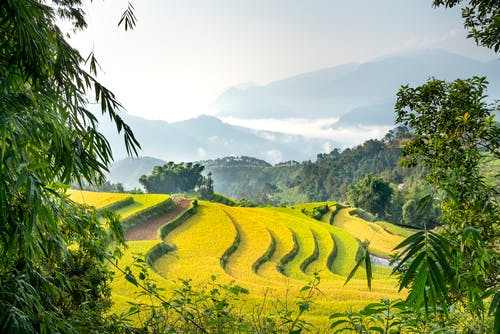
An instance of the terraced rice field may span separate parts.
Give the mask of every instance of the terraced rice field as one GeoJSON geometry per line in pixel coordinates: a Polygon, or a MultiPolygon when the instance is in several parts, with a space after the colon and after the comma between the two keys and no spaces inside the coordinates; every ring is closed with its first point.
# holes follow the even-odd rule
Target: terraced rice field
{"type": "Polygon", "coordinates": [[[396,234],[389,233],[388,230],[377,224],[366,221],[356,216],[352,216],[349,212],[355,209],[351,208],[345,208],[340,210],[335,216],[333,224],[345,230],[361,241],[370,241],[369,250],[374,254],[381,257],[389,257],[395,247],[405,239],[401,236],[396,234]]]}
{"type": "MultiPolygon", "coordinates": [[[[132,266],[132,253],[145,253],[156,244],[162,241],[176,248],[157,259],[148,272],[168,294],[173,280],[180,278],[191,278],[194,285],[207,282],[213,274],[222,283],[233,282],[248,289],[247,303],[243,302],[242,307],[251,307],[252,303],[262,301],[264,294],[280,299],[298,294],[301,287],[313,278],[313,273],[318,271],[321,278],[320,288],[322,293],[316,300],[315,306],[308,314],[311,319],[326,317],[333,312],[358,307],[370,301],[377,301],[384,297],[395,299],[402,296],[396,292],[396,279],[389,277],[390,268],[374,266],[375,279],[372,284],[372,291],[368,291],[363,269],[344,287],[345,278],[354,266],[359,246],[359,241],[370,240],[370,249],[374,254],[387,257],[394,246],[404,239],[395,232],[407,233],[406,230],[391,229],[390,225],[381,226],[350,215],[350,208],[340,209],[331,220],[328,212],[321,222],[310,218],[301,212],[302,207],[313,208],[315,204],[311,203],[293,208],[249,208],[231,207],[220,204],[200,201],[196,213],[165,236],[164,240],[150,241],[129,241],[129,247],[119,266],[132,266]]],[[[113,282],[113,297],[116,303],[114,311],[127,310],[126,301],[135,298],[131,284],[127,290],[125,279],[118,277],[113,282]]],[[[146,200],[149,195],[142,195],[146,200]]]]}
{"type": "Polygon", "coordinates": [[[115,211],[123,218],[126,218],[135,214],[139,212],[147,209],[163,202],[169,198],[169,196],[162,194],[133,194],[132,197],[135,202],[131,205],[126,206],[115,211]]]}
{"type": "Polygon", "coordinates": [[[87,204],[96,207],[96,209],[101,209],[126,200],[131,200],[125,205],[114,211],[123,218],[126,218],[163,202],[171,197],[169,195],[161,194],[130,194],[118,193],[96,192],[77,190],[68,190],[68,194],[72,200],[78,203],[87,204]]]}
{"type": "Polygon", "coordinates": [[[132,194],[116,193],[100,192],[96,192],[77,190],[69,189],[67,192],[72,200],[78,203],[85,204],[93,206],[97,209],[101,209],[111,205],[117,202],[125,200],[132,197],[132,194]]]}

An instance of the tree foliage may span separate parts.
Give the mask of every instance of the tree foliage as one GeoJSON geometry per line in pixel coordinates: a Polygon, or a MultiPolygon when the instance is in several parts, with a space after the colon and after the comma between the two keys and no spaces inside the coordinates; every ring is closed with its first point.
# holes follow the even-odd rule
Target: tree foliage
{"type": "Polygon", "coordinates": [[[390,186],[388,182],[384,181],[382,178],[367,174],[364,178],[348,188],[347,195],[348,201],[356,206],[364,209],[380,217],[385,217],[394,191],[390,186]]]}
{"type": "Polygon", "coordinates": [[[199,190],[201,198],[203,199],[207,199],[208,200],[214,196],[214,184],[212,178],[212,174],[210,171],[207,175],[207,177],[203,178],[203,180],[199,190]]]}
{"type": "MultiPolygon", "coordinates": [[[[142,175],[139,180],[139,181],[149,193],[165,193],[169,194],[190,191],[202,185],[204,180],[202,174],[201,174],[205,167],[196,163],[179,163],[177,164],[171,161],[162,166],[155,166],[150,175],[142,175]]],[[[213,183],[211,186],[213,191],[213,183]]]]}
{"type": "MultiPolygon", "coordinates": [[[[497,191],[484,182],[480,167],[483,155],[487,153],[499,159],[500,129],[492,114],[499,105],[488,105],[485,101],[486,79],[475,77],[467,80],[458,79],[450,83],[434,79],[419,87],[403,86],[399,91],[396,105],[397,121],[415,129],[415,138],[409,141],[403,149],[404,160],[407,165],[421,164],[430,170],[427,181],[441,192],[443,228],[438,232],[422,232],[406,240],[399,248],[406,247],[399,257],[402,261],[396,269],[406,268],[401,272],[401,288],[409,288],[409,300],[428,309],[445,312],[449,303],[456,303],[464,306],[478,322],[484,321],[486,309],[482,297],[498,290],[499,283],[498,270],[500,263],[498,244],[500,236],[500,216],[497,191]]],[[[423,207],[432,197],[426,196],[419,205],[423,207]]]]}
{"type": "MultiPolygon", "coordinates": [[[[464,26],[468,31],[468,37],[474,39],[477,45],[484,46],[494,50],[496,53],[500,52],[500,2],[495,0],[468,0],[466,5],[462,8],[462,16],[464,19],[464,26]]],[[[462,3],[462,0],[434,0],[433,5],[437,7],[440,6],[444,6],[449,8],[454,7],[462,3]]]]}
{"type": "Polygon", "coordinates": [[[0,311],[0,332],[30,333],[35,332],[49,333],[104,332],[113,330],[105,318],[105,310],[109,307],[108,272],[103,260],[111,257],[122,236],[120,226],[114,217],[108,216],[101,223],[92,209],[76,205],[64,195],[64,188],[72,182],[98,184],[112,157],[109,143],[97,130],[97,119],[88,109],[89,102],[96,102],[102,112],[108,115],[116,125],[118,131],[124,133],[125,144],[129,153],[137,152],[138,144],[132,132],[116,112],[121,106],[112,93],[96,80],[96,61],[93,55],[86,59],[66,41],[55,21],[59,18],[70,20],[76,29],[86,28],[85,15],[79,0],[50,2],[29,0],[11,1],[0,1],[0,311]]]}
{"type": "Polygon", "coordinates": [[[435,194],[435,189],[423,180],[424,175],[420,175],[420,177],[416,179],[412,177],[405,179],[404,185],[399,189],[394,189],[394,193],[392,199],[387,220],[403,225],[429,229],[440,225],[440,217],[441,213],[439,200],[437,197],[431,196],[429,203],[424,207],[419,206],[420,199],[429,195],[435,194]]]}

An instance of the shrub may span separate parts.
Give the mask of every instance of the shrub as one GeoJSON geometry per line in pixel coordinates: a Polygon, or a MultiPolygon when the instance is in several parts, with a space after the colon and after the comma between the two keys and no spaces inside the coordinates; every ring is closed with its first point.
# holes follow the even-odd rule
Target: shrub
{"type": "Polygon", "coordinates": [[[170,245],[164,242],[162,242],[156,245],[147,252],[145,258],[146,263],[152,268],[155,261],[159,259],[162,256],[176,249],[176,247],[172,245],[170,245]]]}
{"type": "Polygon", "coordinates": [[[329,207],[327,203],[324,204],[313,208],[311,209],[313,210],[308,210],[305,208],[303,208],[302,207],[301,212],[310,217],[317,220],[321,220],[322,216],[329,211],[329,207]]]}

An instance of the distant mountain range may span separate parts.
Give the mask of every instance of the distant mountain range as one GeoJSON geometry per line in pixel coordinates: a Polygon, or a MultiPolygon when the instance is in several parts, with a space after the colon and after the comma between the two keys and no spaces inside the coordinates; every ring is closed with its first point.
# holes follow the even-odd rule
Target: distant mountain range
{"type": "MultiPolygon", "coordinates": [[[[302,136],[265,131],[258,131],[225,123],[215,117],[203,115],[196,118],[174,123],[168,123],[163,121],[147,120],[139,117],[126,114],[122,114],[123,119],[130,125],[142,148],[139,155],[153,157],[167,161],[197,161],[235,155],[242,155],[253,156],[274,163],[286,160],[296,160],[301,161],[315,158],[318,153],[325,151],[325,147],[330,148],[339,146],[334,141],[321,139],[309,139],[302,136]]],[[[125,158],[126,154],[122,137],[116,133],[114,126],[106,119],[101,119],[99,129],[108,139],[113,149],[115,161],[125,158]]]]}
{"type": "Polygon", "coordinates": [[[128,157],[124,159],[116,161],[111,165],[108,175],[108,180],[112,183],[121,183],[126,190],[131,190],[135,188],[142,188],[138,180],[143,175],[150,174],[155,166],[163,165],[167,162],[156,158],[148,157],[138,157],[136,158],[128,157]]]}
{"type": "Polygon", "coordinates": [[[242,119],[281,118],[301,118],[310,119],[340,117],[336,127],[344,126],[393,124],[394,119],[393,107],[399,87],[404,84],[415,85],[423,84],[431,77],[450,81],[459,78],[467,78],[473,76],[487,76],[490,83],[488,92],[495,98],[500,98],[500,60],[482,62],[440,50],[428,50],[390,56],[364,63],[356,63],[333,67],[299,75],[262,86],[232,87],[218,97],[211,107],[218,110],[217,117],[230,117],[242,119]]]}
{"type": "MultiPolygon", "coordinates": [[[[397,90],[402,84],[419,85],[431,77],[448,80],[486,74],[490,83],[488,91],[491,99],[500,98],[500,61],[481,62],[442,51],[431,50],[392,56],[360,64],[349,64],[307,73],[261,86],[232,87],[215,100],[214,107],[219,111],[216,117],[203,115],[193,119],[172,123],[144,119],[123,113],[124,120],[131,126],[142,147],[141,156],[149,156],[168,161],[197,161],[230,156],[251,156],[273,163],[291,160],[301,161],[314,159],[318,153],[329,153],[332,149],[360,144],[366,139],[369,127],[384,126],[387,130],[394,122],[393,108],[397,90]],[[335,124],[325,124],[323,128],[329,136],[337,130],[337,137],[308,138],[299,135],[287,134],[286,126],[280,128],[279,132],[261,131],[229,124],[224,117],[248,120],[296,118],[318,122],[326,118],[339,118],[335,124]]],[[[126,157],[123,141],[107,118],[100,121],[100,130],[110,141],[116,161],[126,157]]]]}

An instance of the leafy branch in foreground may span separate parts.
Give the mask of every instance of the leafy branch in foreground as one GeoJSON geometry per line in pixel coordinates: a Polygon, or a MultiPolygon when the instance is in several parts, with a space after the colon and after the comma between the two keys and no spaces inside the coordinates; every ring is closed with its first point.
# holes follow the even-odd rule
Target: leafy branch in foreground
{"type": "Polygon", "coordinates": [[[395,250],[403,250],[396,259],[400,260],[399,264],[394,268],[393,272],[399,272],[405,266],[404,274],[401,279],[399,287],[399,291],[407,287],[410,282],[414,282],[411,291],[407,298],[407,303],[412,303],[417,310],[424,308],[427,318],[429,313],[429,305],[435,313],[439,310],[446,313],[449,300],[447,293],[447,285],[453,282],[454,273],[448,262],[450,257],[446,239],[432,231],[420,231],[409,237],[398,245],[395,250]]]}
{"type": "MultiPolygon", "coordinates": [[[[488,47],[496,52],[500,52],[500,2],[493,0],[469,0],[467,5],[461,8],[462,13],[462,17],[464,20],[464,27],[469,31],[468,38],[473,38],[477,45],[488,47]]],[[[437,7],[439,6],[443,6],[451,8],[456,6],[462,2],[462,0],[434,0],[433,5],[437,7]]]]}
{"type": "Polygon", "coordinates": [[[372,267],[370,255],[368,248],[369,244],[369,241],[365,241],[360,245],[360,249],[362,254],[357,261],[356,264],[348,275],[343,285],[345,285],[350,281],[362,264],[364,264],[366,274],[368,289],[371,290],[371,285],[373,277],[372,267]]]}
{"type": "Polygon", "coordinates": [[[119,21],[118,26],[124,24],[124,28],[126,32],[128,30],[131,29],[131,30],[135,27],[137,20],[137,19],[134,12],[135,11],[134,7],[130,1],[129,1],[127,7],[123,13],[120,20],[119,21]]]}
{"type": "MultiPolygon", "coordinates": [[[[500,214],[497,192],[484,182],[479,169],[485,153],[499,159],[500,128],[491,112],[499,108],[498,104],[488,105],[485,101],[486,79],[474,77],[466,80],[458,79],[450,83],[434,79],[416,89],[404,85],[398,93],[398,99],[396,104],[397,122],[415,129],[415,138],[408,141],[403,150],[404,162],[409,166],[420,164],[429,169],[428,182],[438,190],[441,197],[443,226],[436,232],[430,231],[419,232],[403,242],[398,248],[405,248],[399,256],[400,263],[394,271],[400,273],[400,289],[409,288],[408,300],[416,302],[416,311],[421,312],[422,305],[427,317],[429,307],[447,317],[447,306],[451,303],[464,308],[473,319],[466,327],[477,333],[479,324],[485,324],[487,314],[483,298],[499,285],[498,269],[500,265],[500,256],[498,250],[498,241],[500,237],[500,214]]],[[[495,331],[500,331],[500,323],[495,325],[495,331]]]]}
{"type": "Polygon", "coordinates": [[[140,147],[131,130],[117,112],[122,107],[113,94],[96,79],[97,62],[91,57],[88,65],[78,51],[70,46],[57,24],[58,18],[70,20],[75,30],[86,28],[85,14],[80,0],[62,1],[9,0],[0,2],[0,257],[0,332],[40,333],[112,332],[118,330],[105,314],[110,305],[107,281],[111,278],[103,259],[114,255],[113,249],[124,241],[117,220],[109,217],[100,221],[94,210],[80,206],[69,200],[64,191],[68,184],[85,182],[96,184],[102,181],[112,157],[110,145],[97,128],[97,119],[89,109],[89,103],[96,103],[101,112],[109,116],[119,132],[123,133],[126,149],[132,155],[140,147]]]}

